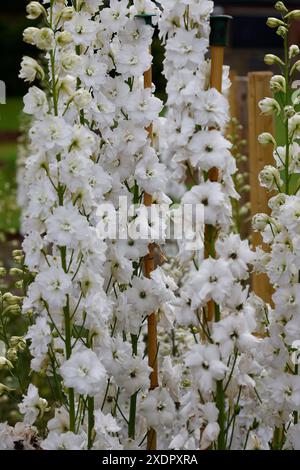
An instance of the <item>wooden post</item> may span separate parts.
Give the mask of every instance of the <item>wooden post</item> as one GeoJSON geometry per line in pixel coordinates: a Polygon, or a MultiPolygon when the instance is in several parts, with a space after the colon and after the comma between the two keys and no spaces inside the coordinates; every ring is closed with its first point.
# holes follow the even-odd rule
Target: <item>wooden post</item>
{"type": "MultiPolygon", "coordinates": [[[[248,86],[249,140],[249,153],[250,181],[251,191],[250,189],[251,212],[252,216],[258,213],[265,213],[270,214],[268,203],[270,196],[266,189],[261,187],[258,180],[258,175],[265,165],[274,164],[272,145],[261,145],[258,141],[258,136],[264,132],[270,132],[273,136],[275,132],[275,125],[273,116],[265,116],[261,114],[257,103],[262,99],[271,96],[269,84],[272,72],[252,72],[247,76],[249,77],[248,86]]],[[[252,280],[252,285],[254,292],[266,302],[271,304],[272,288],[266,275],[253,275],[252,280]]],[[[261,235],[256,232],[252,234],[252,241],[254,248],[262,244],[261,235]]]]}
{"type": "MultiPolygon", "coordinates": [[[[154,312],[149,315],[147,320],[148,324],[148,364],[153,369],[150,375],[150,390],[153,390],[158,387],[158,359],[157,357],[158,353],[157,330],[157,319],[156,312],[154,312]]],[[[151,272],[155,269],[154,254],[154,244],[149,244],[148,253],[144,259],[144,273],[147,278],[150,278],[151,272]]],[[[147,450],[156,450],[157,446],[157,435],[155,429],[149,428],[147,435],[147,450]]],[[[144,89],[152,88],[152,66],[144,74],[144,89]]],[[[151,21],[153,14],[144,14],[140,15],[135,15],[139,18],[143,18],[146,24],[151,24],[151,21]]],[[[151,195],[144,193],[144,202],[145,206],[151,206],[153,202],[151,195]]],[[[147,130],[149,139],[153,144],[153,126],[151,123],[147,130]]]]}
{"type": "MultiPolygon", "coordinates": [[[[148,316],[148,363],[153,370],[150,375],[150,391],[158,387],[158,368],[157,355],[158,351],[157,336],[157,320],[156,313],[154,312],[148,316]]],[[[155,269],[154,262],[154,244],[149,244],[149,251],[145,259],[145,276],[150,278],[151,272],[155,269]]],[[[156,450],[157,446],[157,440],[156,431],[153,429],[149,429],[147,437],[147,450],[156,450]]],[[[144,88],[152,88],[152,67],[144,73],[144,88]]],[[[152,205],[152,196],[146,193],[144,195],[144,203],[147,207],[152,205]]],[[[153,142],[153,127],[152,123],[147,129],[149,137],[153,142]]]]}
{"type": "MultiPolygon", "coordinates": [[[[210,38],[211,52],[211,66],[210,87],[217,89],[221,94],[222,90],[223,65],[224,61],[224,51],[227,44],[228,36],[228,24],[231,17],[225,15],[211,16],[211,34],[210,38]]],[[[205,257],[215,256],[213,245],[215,244],[209,242],[215,237],[215,228],[211,226],[205,226],[205,257]]],[[[213,321],[215,318],[215,305],[212,300],[208,302],[207,309],[207,317],[208,321],[213,321]]],[[[218,168],[211,168],[208,173],[208,177],[210,181],[217,182],[219,178],[219,172],[218,168]]]]}

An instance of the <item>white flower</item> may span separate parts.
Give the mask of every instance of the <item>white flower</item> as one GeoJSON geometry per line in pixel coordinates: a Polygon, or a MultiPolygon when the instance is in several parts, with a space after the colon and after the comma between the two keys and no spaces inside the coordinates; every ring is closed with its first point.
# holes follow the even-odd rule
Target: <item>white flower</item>
{"type": "Polygon", "coordinates": [[[199,166],[202,170],[207,171],[211,168],[216,167],[223,170],[228,166],[229,160],[233,158],[230,153],[231,143],[224,138],[218,131],[214,130],[209,132],[205,131],[201,131],[194,134],[188,146],[192,153],[190,160],[193,166],[195,167],[199,166]]]}
{"type": "Polygon", "coordinates": [[[69,431],[65,433],[58,433],[54,431],[51,431],[41,444],[42,448],[45,450],[82,450],[86,448],[87,442],[87,438],[84,433],[76,434],[69,431]]]}
{"type": "Polygon", "coordinates": [[[162,108],[162,101],[152,95],[152,91],[149,87],[148,89],[137,90],[131,93],[128,100],[126,104],[126,109],[128,113],[130,119],[134,122],[139,123],[139,125],[146,127],[150,125],[156,118],[160,112],[162,108]]]}
{"type": "Polygon", "coordinates": [[[152,194],[160,189],[166,181],[165,170],[165,166],[160,163],[153,149],[149,148],[146,153],[143,157],[138,163],[135,170],[135,176],[138,183],[141,188],[145,190],[148,194],[152,194]]]}
{"type": "Polygon", "coordinates": [[[40,49],[42,50],[49,51],[53,49],[55,40],[54,37],[54,32],[49,28],[44,27],[44,28],[39,29],[36,33],[34,38],[36,46],[40,49]]]}
{"type": "Polygon", "coordinates": [[[168,59],[173,61],[175,68],[183,68],[187,63],[191,62],[199,64],[199,61],[203,56],[206,50],[208,44],[207,39],[203,38],[196,38],[196,30],[187,31],[183,30],[179,30],[167,43],[166,48],[167,53],[168,51],[168,59]]]}
{"type": "Polygon", "coordinates": [[[148,395],[142,399],[140,406],[140,412],[146,419],[148,427],[151,428],[158,429],[163,426],[171,426],[174,421],[176,412],[174,403],[166,389],[162,388],[157,388],[157,389],[149,391],[148,395]]]}
{"type": "Polygon", "coordinates": [[[241,240],[239,235],[232,234],[227,237],[223,239],[219,238],[216,243],[216,252],[218,255],[229,263],[232,274],[235,278],[240,280],[248,278],[248,265],[254,260],[254,253],[250,250],[248,240],[241,240]]]}
{"type": "Polygon", "coordinates": [[[27,56],[24,56],[21,63],[21,69],[19,75],[19,77],[23,79],[28,82],[32,82],[36,79],[37,75],[41,77],[43,80],[44,76],[44,72],[42,68],[38,63],[37,61],[27,56]]]}
{"type": "Polygon", "coordinates": [[[28,93],[24,97],[24,112],[28,114],[40,115],[44,115],[47,112],[48,108],[48,104],[46,95],[43,91],[38,88],[34,86],[29,89],[28,93]]]}
{"type": "Polygon", "coordinates": [[[127,11],[127,2],[123,0],[111,0],[108,8],[102,9],[101,14],[101,22],[106,25],[109,30],[113,33],[117,32],[123,27],[124,27],[128,20],[127,15],[126,17],[127,11]]]}
{"type": "Polygon", "coordinates": [[[38,389],[32,384],[30,384],[27,391],[27,395],[24,395],[22,401],[19,406],[19,410],[24,416],[24,424],[33,424],[39,416],[42,417],[48,405],[47,401],[44,399],[39,397],[38,389]]]}
{"type": "Polygon", "coordinates": [[[60,434],[63,433],[67,432],[69,429],[69,421],[70,421],[68,412],[64,407],[60,407],[55,409],[55,414],[53,418],[48,421],[47,426],[49,431],[52,432],[54,431],[60,434]]]}
{"type": "Polygon", "coordinates": [[[57,307],[63,307],[66,302],[66,295],[70,290],[72,286],[71,277],[64,272],[62,268],[53,266],[46,268],[37,275],[35,279],[35,283],[30,286],[36,285],[39,289],[40,295],[50,306],[57,307]]]}
{"type": "Polygon", "coordinates": [[[96,37],[97,27],[97,23],[91,20],[89,13],[79,12],[81,13],[75,12],[71,20],[66,22],[64,26],[66,31],[71,32],[75,45],[81,45],[88,46],[94,41],[96,37]]]}
{"type": "Polygon", "coordinates": [[[70,358],[63,363],[60,370],[62,376],[66,387],[73,388],[77,392],[85,395],[94,396],[101,392],[106,378],[106,372],[104,367],[94,352],[88,349],[84,349],[84,350],[73,352],[70,358]]]}
{"type": "Polygon", "coordinates": [[[216,380],[222,380],[224,377],[227,370],[227,366],[221,362],[219,349],[216,345],[210,344],[206,345],[196,344],[191,349],[185,356],[185,364],[191,368],[192,373],[195,377],[198,386],[201,391],[205,393],[215,391],[216,380]]]}
{"type": "Polygon", "coordinates": [[[187,292],[192,300],[192,308],[200,307],[212,299],[217,303],[221,305],[233,286],[233,278],[229,264],[225,261],[221,259],[217,260],[210,258],[203,261],[200,266],[198,271],[193,276],[189,284],[183,290],[187,292]]]}
{"type": "Polygon", "coordinates": [[[212,337],[213,337],[215,343],[219,345],[222,356],[227,359],[236,347],[241,352],[245,352],[256,347],[259,340],[251,334],[247,320],[243,315],[238,316],[229,316],[214,324],[212,337]]]}
{"type": "Polygon", "coordinates": [[[141,314],[148,315],[154,311],[155,311],[158,305],[158,300],[156,296],[153,292],[153,283],[150,279],[134,277],[132,283],[132,287],[128,289],[127,293],[128,297],[128,302],[133,306],[135,310],[141,314]]]}
{"type": "Polygon", "coordinates": [[[85,217],[81,216],[77,209],[73,206],[60,206],[54,209],[53,214],[48,217],[46,221],[47,235],[47,240],[61,246],[74,247],[78,246],[78,242],[83,241],[88,235],[89,229],[89,225],[85,217]]]}
{"type": "Polygon", "coordinates": [[[259,179],[261,186],[265,187],[269,190],[273,189],[280,188],[282,181],[278,169],[270,165],[268,165],[264,167],[264,169],[260,172],[259,177],[259,179]]]}
{"type": "Polygon", "coordinates": [[[118,72],[124,76],[124,77],[133,75],[138,76],[142,75],[145,71],[149,69],[151,64],[151,55],[140,46],[130,45],[127,44],[122,47],[116,50],[115,54],[114,54],[118,72]]]}
{"type": "MultiPolygon", "coordinates": [[[[48,346],[51,341],[51,330],[49,325],[47,322],[46,318],[42,317],[41,318],[37,318],[36,323],[28,328],[28,331],[24,339],[31,339],[30,349],[29,347],[31,353],[34,358],[38,358],[43,357],[47,354],[48,350],[48,346]]],[[[33,362],[31,365],[33,369],[37,371],[37,368],[33,367],[33,362]]]]}
{"type": "Polygon", "coordinates": [[[204,207],[204,222],[209,225],[216,225],[219,223],[223,223],[226,216],[226,208],[225,206],[226,202],[225,195],[220,184],[216,182],[208,181],[199,185],[193,186],[191,190],[185,193],[182,200],[183,203],[192,204],[202,204],[204,207]]]}
{"type": "Polygon", "coordinates": [[[95,422],[95,427],[96,433],[101,435],[105,435],[108,433],[115,433],[119,431],[121,429],[116,420],[110,413],[106,414],[102,413],[102,411],[100,410],[96,410],[94,414],[95,422]]]}
{"type": "Polygon", "coordinates": [[[146,361],[140,358],[134,356],[124,361],[123,367],[123,371],[116,378],[118,384],[124,387],[126,391],[130,396],[139,390],[144,390],[148,388],[150,382],[149,377],[152,370],[148,365],[146,361]]]}

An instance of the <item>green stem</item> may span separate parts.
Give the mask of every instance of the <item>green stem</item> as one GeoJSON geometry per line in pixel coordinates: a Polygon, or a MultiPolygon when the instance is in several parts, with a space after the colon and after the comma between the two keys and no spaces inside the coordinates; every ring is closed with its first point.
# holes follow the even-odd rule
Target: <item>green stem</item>
{"type": "Polygon", "coordinates": [[[219,411],[218,422],[220,429],[219,435],[218,438],[218,450],[226,450],[226,422],[225,401],[225,397],[223,389],[223,382],[218,380],[217,385],[216,404],[219,411]]]}
{"type": "Polygon", "coordinates": [[[93,439],[94,419],[94,397],[88,397],[88,449],[91,449],[93,444],[93,439]]]}
{"type": "MultiPolygon", "coordinates": [[[[65,331],[65,346],[66,358],[69,359],[72,353],[71,336],[72,327],[72,323],[70,317],[69,300],[69,296],[67,296],[67,303],[64,309],[65,331]]],[[[75,432],[75,402],[74,389],[70,388],[68,389],[69,407],[69,427],[71,432],[75,432]]]]}
{"type": "MultiPolygon", "coordinates": [[[[135,439],[135,430],[136,416],[137,394],[139,392],[136,392],[131,396],[130,401],[129,421],[128,424],[128,437],[132,439],[135,439]]],[[[132,354],[137,356],[138,337],[137,335],[131,335],[132,349],[132,354]]]]}

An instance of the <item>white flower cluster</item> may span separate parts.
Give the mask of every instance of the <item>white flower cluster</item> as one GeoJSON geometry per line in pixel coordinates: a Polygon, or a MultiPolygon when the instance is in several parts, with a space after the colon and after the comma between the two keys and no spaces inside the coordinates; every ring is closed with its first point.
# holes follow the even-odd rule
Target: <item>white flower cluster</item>
{"type": "MultiPolygon", "coordinates": [[[[164,72],[167,79],[168,111],[163,129],[163,141],[161,152],[177,185],[170,188],[170,195],[181,194],[182,203],[200,203],[204,205],[205,239],[205,260],[201,251],[187,251],[184,243],[179,244],[178,259],[181,273],[178,280],[180,287],[178,303],[175,307],[176,327],[190,327],[194,337],[186,340],[184,356],[186,391],[181,399],[180,426],[171,443],[171,448],[198,448],[205,449],[212,447],[219,449],[241,448],[243,437],[238,443],[235,436],[240,433],[236,424],[241,407],[250,393],[255,404],[255,375],[261,372],[253,357],[253,351],[260,340],[253,335],[256,329],[255,309],[248,293],[247,281],[253,256],[247,241],[242,241],[238,235],[230,234],[232,223],[231,198],[238,198],[232,178],[236,170],[235,160],[231,154],[231,143],[222,136],[228,119],[228,103],[225,94],[210,86],[210,76],[211,64],[205,57],[209,44],[209,16],[213,8],[213,1],[184,1],[170,0],[163,3],[165,7],[159,22],[160,32],[166,43],[164,72]]],[[[228,70],[225,66],[223,73],[223,92],[228,89],[228,70]]],[[[240,421],[246,427],[248,417],[244,416],[240,421]]],[[[186,338],[190,335],[185,331],[186,338]]]]}
{"type": "MultiPolygon", "coordinates": [[[[175,405],[165,390],[148,392],[150,368],[144,350],[144,342],[138,342],[146,333],[147,316],[164,303],[176,300],[173,291],[178,286],[158,267],[148,279],[143,274],[144,257],[148,252],[148,243],[165,237],[159,226],[165,227],[166,210],[159,211],[160,204],[168,205],[169,200],[162,191],[165,182],[164,165],[160,163],[146,130],[158,117],[163,105],[143,83],[143,73],[150,68],[152,57],[149,51],[153,30],[139,15],[158,12],[152,1],[138,0],[129,5],[126,0],[111,0],[109,6],[97,1],[77,1],[71,6],[65,0],[51,0],[49,7],[33,1],[27,7],[30,19],[42,16],[46,27],[24,30],[24,40],[44,51],[47,66],[43,68],[37,61],[27,57],[23,58],[20,76],[31,84],[36,78],[45,78],[46,87],[31,86],[24,100],[24,112],[32,116],[29,138],[29,152],[23,173],[22,195],[25,264],[30,272],[28,291],[23,304],[23,312],[32,314],[35,319],[26,336],[32,357],[31,367],[35,372],[48,374],[55,391],[55,417],[48,422],[48,437],[40,444],[43,449],[120,449],[126,444],[137,446],[147,432],[147,426],[161,426],[172,421],[175,405]],[[99,215],[99,207],[104,203],[118,213],[120,196],[126,197],[128,206],[135,202],[135,213],[129,213],[126,225],[149,229],[149,211],[142,201],[145,193],[152,196],[161,219],[157,228],[152,226],[150,239],[112,239],[106,237],[107,220],[104,212],[99,215]],[[139,413],[135,409],[140,392],[145,392],[139,413]],[[171,411],[165,415],[160,404],[164,399],[171,411]],[[152,422],[146,422],[150,403],[152,422]],[[157,414],[153,414],[153,402],[157,404],[157,414]]],[[[41,418],[47,404],[38,395],[37,389],[31,385],[20,406],[25,422],[31,425],[41,418]]]]}
{"type": "Polygon", "coordinates": [[[260,185],[271,192],[269,202],[270,214],[257,214],[253,220],[253,228],[261,234],[265,247],[257,249],[255,267],[258,273],[266,273],[274,289],[272,304],[267,306],[264,320],[265,328],[264,339],[258,351],[258,357],[265,366],[264,376],[260,385],[260,395],[263,402],[259,417],[265,427],[273,432],[273,449],[300,449],[298,414],[300,410],[300,388],[299,365],[300,325],[300,196],[299,161],[300,149],[299,142],[300,134],[299,91],[292,90],[292,82],[299,63],[299,47],[295,45],[288,46],[288,37],[293,11],[289,15],[279,1],[276,8],[281,8],[282,20],[268,19],[268,26],[278,28],[277,33],[284,37],[285,59],[269,55],[265,57],[266,63],[280,63],[282,74],[271,77],[270,88],[275,93],[274,98],[265,98],[259,104],[262,113],[268,115],[276,114],[280,116],[284,129],[281,141],[267,132],[259,136],[260,144],[273,146],[274,165],[267,165],[259,175],[260,185]]]}
{"type": "MultiPolygon", "coordinates": [[[[299,93],[290,94],[290,78],[300,65],[293,60],[300,48],[286,44],[286,61],[268,54],[266,63],[279,63],[286,73],[272,77],[271,87],[277,95],[260,103],[262,113],[280,115],[285,127],[285,143],[279,147],[271,134],[261,134],[259,142],[273,145],[275,165],[266,167],[259,176],[262,186],[279,193],[270,199],[271,215],[257,214],[253,223],[271,250],[252,252],[247,241],[232,233],[231,198],[238,198],[232,177],[237,170],[229,142],[224,136],[229,113],[226,92],[229,87],[228,68],[224,67],[222,93],[212,86],[210,61],[205,58],[209,48],[209,19],[213,9],[212,0],[165,0],[158,5],[150,0],[112,0],[108,3],[100,0],[52,0],[27,4],[28,19],[42,18],[43,26],[26,28],[23,39],[43,52],[44,63],[24,56],[20,76],[32,85],[24,99],[24,112],[32,116],[23,168],[19,174],[27,290],[22,309],[31,321],[25,338],[31,352],[31,368],[39,377],[47,376],[53,393],[52,400],[40,397],[38,388],[31,383],[19,406],[25,422],[12,427],[5,423],[0,426],[0,448],[85,449],[142,449],[152,437],[160,449],[208,449],[299,448],[300,383],[298,373],[300,282],[300,261],[299,140],[300,136],[299,93]],[[201,205],[204,209],[204,251],[198,250],[199,228],[194,232],[193,250],[185,238],[165,247],[169,257],[165,265],[156,267],[163,257],[159,246],[167,240],[167,229],[176,218],[178,206],[171,203],[201,205]],[[167,80],[167,109],[165,117],[159,116],[163,107],[145,73],[151,66],[152,27],[146,22],[153,14],[165,47],[164,73],[167,80]],[[249,292],[249,272],[252,264],[257,271],[267,273],[275,290],[272,308],[249,292]],[[127,211],[122,226],[130,237],[119,237],[113,234],[109,213],[122,220],[124,198],[127,211]],[[150,336],[154,311],[158,322],[158,344],[152,344],[150,336]],[[158,363],[158,385],[152,383],[158,363]],[[44,440],[37,437],[42,422],[44,440]],[[155,352],[155,364],[147,359],[155,352]],[[38,78],[44,86],[35,86],[38,78]],[[157,218],[150,218],[150,208],[157,218]]],[[[283,19],[270,19],[269,24],[286,38],[292,16],[278,3],[283,19]]]]}

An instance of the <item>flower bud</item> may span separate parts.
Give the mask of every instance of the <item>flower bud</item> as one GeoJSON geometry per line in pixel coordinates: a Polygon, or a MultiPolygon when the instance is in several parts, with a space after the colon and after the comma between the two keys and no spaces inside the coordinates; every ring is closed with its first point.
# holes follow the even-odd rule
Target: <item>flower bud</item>
{"type": "Polygon", "coordinates": [[[38,74],[43,80],[44,76],[44,72],[42,68],[38,63],[37,61],[27,56],[24,56],[21,63],[21,69],[19,75],[19,77],[26,81],[30,83],[34,81],[38,74]]]}
{"type": "Polygon", "coordinates": [[[6,355],[7,355],[7,357],[12,363],[17,361],[18,357],[17,349],[15,348],[9,348],[6,355]]]}
{"type": "Polygon", "coordinates": [[[266,54],[264,58],[264,60],[265,64],[270,65],[276,64],[275,63],[280,65],[284,65],[283,61],[277,56],[273,54],[266,54]]]}
{"type": "Polygon", "coordinates": [[[10,293],[5,293],[3,296],[3,300],[10,305],[14,305],[19,304],[22,300],[22,298],[17,296],[15,296],[10,293]]]}
{"type": "Polygon", "coordinates": [[[73,39],[72,34],[66,31],[62,31],[64,32],[59,33],[56,37],[57,44],[62,47],[63,47],[71,43],[72,43],[73,39]]]}
{"type": "Polygon", "coordinates": [[[47,51],[53,49],[54,45],[54,35],[53,31],[49,28],[44,27],[39,30],[38,31],[35,36],[36,45],[39,49],[47,51]]]}
{"type": "Polygon", "coordinates": [[[295,71],[299,72],[300,70],[300,60],[297,60],[293,65],[292,70],[291,68],[290,75],[292,75],[295,71]]]}
{"type": "Polygon", "coordinates": [[[293,136],[293,138],[296,138],[300,136],[300,115],[297,113],[290,119],[288,123],[289,125],[289,132],[290,136],[293,136]]]}
{"type": "Polygon", "coordinates": [[[60,19],[63,21],[68,21],[72,19],[74,15],[74,8],[72,7],[65,7],[60,13],[60,19]]]}
{"type": "Polygon", "coordinates": [[[87,90],[83,89],[79,89],[74,95],[73,98],[75,105],[80,109],[82,109],[86,107],[90,104],[92,99],[91,95],[87,90]]]}
{"type": "Polygon", "coordinates": [[[39,2],[35,1],[31,1],[27,6],[26,8],[27,14],[27,18],[33,20],[38,18],[39,16],[43,14],[46,15],[46,11],[45,9],[39,2]]]}
{"type": "Polygon", "coordinates": [[[276,34],[279,36],[283,38],[285,38],[285,37],[288,33],[288,29],[286,27],[282,26],[281,26],[277,29],[276,34]]]}
{"type": "Polygon", "coordinates": [[[281,111],[280,105],[279,104],[275,99],[271,98],[265,98],[259,102],[259,107],[263,115],[270,115],[274,114],[279,115],[281,111]]]}
{"type": "Polygon", "coordinates": [[[300,53],[300,50],[298,46],[296,45],[291,45],[289,49],[289,57],[290,59],[294,57],[300,53]]]}
{"type": "Polygon", "coordinates": [[[14,258],[15,257],[23,256],[24,254],[22,250],[13,250],[12,254],[14,258]]]}
{"type": "Polygon", "coordinates": [[[23,32],[23,41],[29,44],[34,45],[36,44],[36,36],[39,31],[39,29],[35,27],[27,27],[23,32]]]}
{"type": "Polygon", "coordinates": [[[275,146],[276,144],[276,142],[273,136],[269,133],[266,132],[259,135],[258,138],[259,143],[263,145],[272,144],[275,146]]]}
{"type": "Polygon", "coordinates": [[[62,79],[59,83],[59,86],[60,92],[64,93],[69,96],[72,96],[74,93],[76,89],[76,79],[75,77],[71,75],[68,75],[62,79]]]}
{"type": "Polygon", "coordinates": [[[282,182],[280,177],[280,173],[278,169],[270,165],[266,165],[263,169],[259,174],[259,180],[262,187],[266,187],[269,190],[276,188],[281,186],[282,182]]]}
{"type": "Polygon", "coordinates": [[[7,273],[5,268],[4,267],[0,267],[0,277],[2,277],[6,275],[6,273],[7,273]]]}
{"type": "Polygon", "coordinates": [[[22,289],[24,287],[24,283],[23,280],[20,280],[15,283],[15,287],[18,289],[22,289]]]}
{"type": "Polygon", "coordinates": [[[267,20],[267,26],[269,26],[271,28],[276,28],[280,26],[284,26],[286,24],[283,21],[277,18],[271,17],[270,16],[267,20]]]}
{"type": "Polygon", "coordinates": [[[15,390],[15,389],[9,387],[2,383],[0,383],[0,395],[2,395],[6,392],[11,392],[15,390]]]}
{"type": "Polygon", "coordinates": [[[9,369],[13,369],[13,365],[6,357],[2,356],[0,356],[0,370],[6,367],[11,368],[9,369]]]}
{"type": "Polygon", "coordinates": [[[25,347],[26,349],[26,342],[22,336],[12,336],[9,341],[10,347],[16,347],[19,349],[24,350],[25,347]]]}
{"type": "Polygon", "coordinates": [[[280,193],[275,196],[269,199],[268,205],[272,211],[277,211],[285,204],[287,196],[283,193],[280,193]]]}
{"type": "Polygon", "coordinates": [[[284,111],[284,115],[285,119],[289,119],[293,117],[294,116],[296,112],[294,108],[295,107],[288,105],[290,106],[285,106],[284,111]]]}
{"type": "Polygon", "coordinates": [[[21,275],[23,275],[23,271],[21,269],[17,268],[12,268],[9,270],[9,274],[12,276],[21,275]]]}
{"type": "Polygon", "coordinates": [[[263,231],[267,225],[269,221],[269,216],[266,214],[262,213],[258,213],[257,215],[256,213],[252,219],[252,226],[255,231],[263,231]]]}
{"type": "Polygon", "coordinates": [[[285,18],[290,19],[299,19],[300,17],[300,10],[294,10],[290,12],[286,15],[285,14],[285,18]]]}
{"type": "Polygon", "coordinates": [[[286,82],[285,78],[281,75],[275,75],[271,78],[270,83],[270,89],[274,92],[285,92],[286,90],[286,82]]]}
{"type": "Polygon", "coordinates": [[[288,12],[288,10],[282,1],[278,1],[277,3],[276,1],[275,8],[276,10],[284,13],[288,12]]]}

